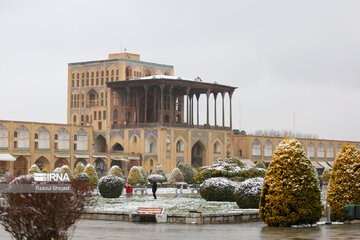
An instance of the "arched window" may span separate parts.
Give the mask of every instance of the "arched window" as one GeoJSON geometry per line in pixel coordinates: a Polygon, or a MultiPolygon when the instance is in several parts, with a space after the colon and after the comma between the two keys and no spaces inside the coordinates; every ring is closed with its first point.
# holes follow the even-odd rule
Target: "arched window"
{"type": "Polygon", "coordinates": [[[176,152],[184,152],[184,144],[182,140],[180,139],[179,139],[176,144],[176,152]]]}
{"type": "Polygon", "coordinates": [[[260,157],[261,155],[261,144],[259,140],[257,139],[255,139],[252,144],[252,156],[256,157],[260,157]]]}
{"type": "Polygon", "coordinates": [[[81,123],[85,122],[84,121],[84,115],[81,115],[81,123]]]}
{"type": "Polygon", "coordinates": [[[14,148],[29,148],[30,133],[28,129],[27,129],[23,124],[15,129],[14,136],[14,148]]]}
{"type": "Polygon", "coordinates": [[[164,118],[164,122],[168,123],[170,120],[170,119],[169,115],[165,115],[164,118]]]}
{"type": "Polygon", "coordinates": [[[76,115],[74,115],[73,118],[73,123],[76,124],[76,115]]]}
{"type": "Polygon", "coordinates": [[[114,109],[113,114],[113,120],[118,120],[118,110],[116,109],[114,109]]]}
{"type": "Polygon", "coordinates": [[[50,134],[48,130],[44,127],[40,127],[40,128],[36,130],[35,135],[35,149],[49,149],[50,147],[50,134]]]}
{"type": "Polygon", "coordinates": [[[113,151],[124,151],[124,149],[122,145],[118,143],[114,144],[114,146],[112,148],[113,151]]]}
{"type": "Polygon", "coordinates": [[[135,144],[137,142],[137,138],[138,137],[134,136],[133,141],[135,144]]]}
{"type": "Polygon", "coordinates": [[[81,151],[87,151],[88,147],[88,135],[86,131],[82,129],[79,129],[74,136],[74,150],[81,151]]]}
{"type": "Polygon", "coordinates": [[[267,140],[264,145],[264,157],[271,157],[272,155],[272,144],[270,140],[267,140]]]}
{"type": "Polygon", "coordinates": [[[310,158],[314,158],[315,156],[315,148],[314,144],[310,142],[307,147],[307,151],[308,155],[310,158]]]}
{"type": "Polygon", "coordinates": [[[153,164],[153,159],[150,159],[150,165],[152,168],[153,164]]]}
{"type": "Polygon", "coordinates": [[[219,154],[221,153],[221,146],[219,142],[217,141],[214,145],[214,153],[219,154]]]}
{"type": "MultiPolygon", "coordinates": [[[[55,137],[55,149],[58,150],[64,150],[68,151],[69,150],[70,140],[70,135],[68,131],[64,128],[61,128],[56,132],[55,137]]],[[[75,134],[74,139],[76,142],[76,136],[75,134]]]]}
{"type": "Polygon", "coordinates": [[[8,148],[8,131],[6,127],[1,124],[0,125],[0,148],[8,148]]]}
{"type": "Polygon", "coordinates": [[[156,153],[157,149],[157,142],[156,138],[152,135],[151,134],[147,136],[145,140],[145,152],[150,153],[156,153]]]}
{"type": "Polygon", "coordinates": [[[332,145],[331,143],[327,145],[327,159],[333,159],[334,157],[334,148],[333,143],[332,145]]]}
{"type": "Polygon", "coordinates": [[[177,115],[176,116],[176,123],[181,123],[181,115],[179,114],[177,115]]]}
{"type": "Polygon", "coordinates": [[[341,143],[340,145],[339,143],[337,146],[337,154],[341,151],[342,147],[341,143]]]}
{"type": "Polygon", "coordinates": [[[324,145],[323,143],[319,143],[318,145],[317,154],[317,158],[324,158],[325,156],[324,145]]]}

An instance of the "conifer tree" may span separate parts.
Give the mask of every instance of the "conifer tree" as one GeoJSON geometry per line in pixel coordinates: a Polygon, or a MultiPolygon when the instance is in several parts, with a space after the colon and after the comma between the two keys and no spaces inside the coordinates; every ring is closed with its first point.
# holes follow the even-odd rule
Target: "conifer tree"
{"type": "Polygon", "coordinates": [[[127,181],[127,183],[134,186],[138,184],[142,184],[143,180],[143,176],[141,172],[140,167],[136,166],[133,166],[130,170],[127,181]]]}
{"type": "Polygon", "coordinates": [[[85,167],[83,163],[79,162],[76,164],[76,166],[73,172],[73,176],[76,180],[78,176],[78,174],[83,172],[85,167]]]}
{"type": "Polygon", "coordinates": [[[120,167],[115,165],[114,166],[110,168],[109,173],[109,175],[116,176],[122,178],[124,178],[123,173],[120,167]]]}
{"type": "Polygon", "coordinates": [[[30,167],[29,172],[29,174],[40,173],[41,173],[41,171],[39,167],[35,164],[34,164],[30,167]]]}
{"type": "Polygon", "coordinates": [[[87,174],[88,175],[90,179],[89,184],[93,186],[97,186],[98,184],[98,177],[95,169],[93,165],[89,164],[87,164],[83,172],[87,174]]]}
{"type": "Polygon", "coordinates": [[[344,221],[344,206],[348,204],[360,204],[360,150],[353,146],[348,146],[344,145],[335,160],[330,177],[329,185],[327,191],[327,204],[330,204],[331,221],[344,221]]]}
{"type": "Polygon", "coordinates": [[[316,177],[315,171],[308,157],[304,151],[300,143],[295,139],[291,139],[285,138],[278,146],[274,152],[272,160],[266,172],[260,199],[260,214],[265,223],[269,226],[288,226],[300,224],[314,224],[320,219],[322,211],[321,204],[321,199],[319,183],[316,177]]]}
{"type": "Polygon", "coordinates": [[[184,177],[183,177],[182,173],[179,168],[174,168],[171,173],[169,181],[169,183],[182,182],[184,181],[184,177]]]}
{"type": "Polygon", "coordinates": [[[167,182],[167,178],[166,173],[164,169],[161,164],[156,164],[154,167],[153,172],[152,170],[152,174],[158,174],[163,176],[164,178],[164,182],[167,182]]]}

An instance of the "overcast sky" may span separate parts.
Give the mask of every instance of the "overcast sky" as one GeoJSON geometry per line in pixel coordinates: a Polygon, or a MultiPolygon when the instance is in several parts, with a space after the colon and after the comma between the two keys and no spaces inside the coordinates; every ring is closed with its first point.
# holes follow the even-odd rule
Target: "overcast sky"
{"type": "Polygon", "coordinates": [[[233,97],[233,128],[240,128],[250,132],[261,129],[293,130],[295,117],[295,128],[298,132],[316,134],[321,138],[360,141],[360,1],[288,1],[223,1],[180,0],[176,1],[75,1],[12,1],[0,0],[0,72],[1,90],[0,119],[66,123],[67,64],[71,62],[106,59],[108,53],[118,52],[126,47],[128,52],[141,54],[141,60],[174,65],[175,75],[190,78],[201,77],[203,81],[220,83],[238,87],[233,97]]]}

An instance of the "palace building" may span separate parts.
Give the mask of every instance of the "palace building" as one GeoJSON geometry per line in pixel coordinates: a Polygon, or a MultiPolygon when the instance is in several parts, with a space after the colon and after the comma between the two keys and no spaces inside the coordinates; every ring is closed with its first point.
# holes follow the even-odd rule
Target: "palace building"
{"type": "MultiPolygon", "coordinates": [[[[234,135],[232,128],[232,97],[235,87],[214,83],[203,82],[200,78],[188,79],[174,76],[174,67],[170,65],[141,61],[138,54],[125,53],[109,54],[108,59],[104,60],[81,62],[68,64],[67,124],[44,123],[0,120],[0,175],[7,173],[15,176],[26,174],[31,165],[35,164],[50,171],[65,164],[73,169],[78,162],[94,164],[99,177],[106,175],[111,166],[118,165],[126,176],[132,166],[142,166],[149,174],[155,164],[160,163],[168,173],[180,162],[188,163],[195,168],[212,164],[215,159],[230,155],[237,155],[250,165],[257,161],[270,161],[272,153],[282,138],[234,135]],[[200,112],[204,114],[205,124],[200,124],[200,112]],[[221,108],[217,109],[217,101],[221,101],[221,108]],[[206,100],[206,104],[201,104],[200,99],[206,100]],[[214,120],[211,126],[210,118],[214,120]]],[[[352,142],[306,139],[300,139],[314,165],[326,167],[331,165],[341,144],[351,144],[359,146],[360,142],[352,142]]]]}

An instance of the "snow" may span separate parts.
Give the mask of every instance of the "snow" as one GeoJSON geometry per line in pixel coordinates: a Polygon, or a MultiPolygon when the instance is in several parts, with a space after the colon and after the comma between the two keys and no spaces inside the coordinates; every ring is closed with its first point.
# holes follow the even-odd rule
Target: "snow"
{"type": "Polygon", "coordinates": [[[235,182],[223,177],[217,177],[215,178],[210,178],[204,181],[200,186],[200,188],[204,188],[213,187],[221,188],[225,187],[232,186],[234,189],[238,187],[238,183],[235,182]]]}
{"type": "Polygon", "coordinates": [[[183,78],[176,76],[160,75],[152,75],[154,76],[150,76],[133,79],[136,80],[141,80],[158,79],[164,79],[181,80],[194,81],[194,79],[183,78]]]}

